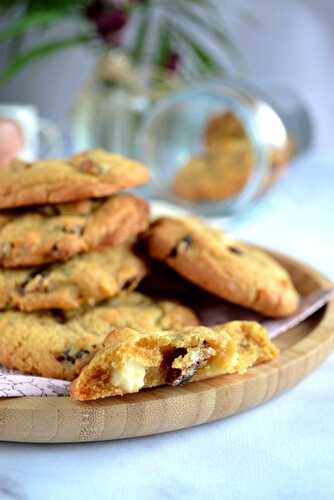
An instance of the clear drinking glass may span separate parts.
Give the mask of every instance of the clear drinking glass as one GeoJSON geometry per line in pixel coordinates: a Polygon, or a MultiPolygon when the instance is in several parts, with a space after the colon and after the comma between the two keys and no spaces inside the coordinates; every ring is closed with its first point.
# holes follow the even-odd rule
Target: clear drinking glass
{"type": "Polygon", "coordinates": [[[102,55],[97,64],[95,72],[79,94],[72,112],[73,146],[76,152],[87,149],[101,148],[130,157],[134,157],[137,132],[141,127],[143,120],[162,97],[184,84],[174,76],[167,76],[154,67],[149,71],[143,67],[134,67],[124,54],[111,51],[102,55]]]}

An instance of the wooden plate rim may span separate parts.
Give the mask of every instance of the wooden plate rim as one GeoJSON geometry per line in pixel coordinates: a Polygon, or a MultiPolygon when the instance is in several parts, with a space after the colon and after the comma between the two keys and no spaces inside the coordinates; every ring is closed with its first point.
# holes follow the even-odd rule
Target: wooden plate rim
{"type": "MultiPolygon", "coordinates": [[[[62,412],[66,414],[85,414],[91,411],[113,412],[117,408],[130,406],[134,409],[138,410],[149,402],[158,404],[161,399],[167,402],[171,402],[182,411],[187,407],[187,401],[192,404],[194,396],[199,395],[204,398],[210,398],[210,393],[218,393],[212,397],[219,398],[229,387],[233,391],[246,386],[245,392],[255,384],[271,379],[269,386],[259,400],[251,403],[241,401],[237,410],[225,411],[220,414],[217,409],[210,414],[192,423],[173,424],[169,426],[164,423],[163,430],[151,431],[141,433],[136,430],[132,432],[125,431],[124,435],[115,434],[112,429],[102,438],[84,437],[72,441],[95,441],[101,439],[112,439],[150,434],[183,428],[219,419],[234,413],[240,412],[268,400],[287,389],[295,385],[318,366],[327,356],[334,347],[334,299],[324,309],[323,314],[316,327],[303,338],[288,349],[283,351],[278,359],[268,364],[263,364],[252,369],[244,375],[228,375],[201,382],[195,382],[179,388],[163,387],[144,391],[139,394],[129,395],[122,398],[110,398],[105,400],[90,402],[74,402],[68,397],[25,397],[0,400],[0,425],[2,411],[13,414],[18,410],[33,414],[46,412],[51,413],[62,412]],[[290,381],[281,387],[275,385],[283,371],[290,371],[294,374],[290,381]]],[[[326,287],[331,286],[331,282],[308,265],[295,259],[273,251],[267,250],[282,262],[286,262],[302,271],[321,286],[326,287]]],[[[51,442],[51,439],[43,440],[28,437],[20,439],[7,439],[11,441],[51,442]]],[[[72,440],[57,435],[52,441],[58,443],[72,440]]]]}

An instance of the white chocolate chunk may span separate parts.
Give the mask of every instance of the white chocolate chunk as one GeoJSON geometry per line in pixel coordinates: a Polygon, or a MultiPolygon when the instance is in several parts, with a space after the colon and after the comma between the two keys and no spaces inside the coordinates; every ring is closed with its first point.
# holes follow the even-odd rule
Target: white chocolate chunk
{"type": "Polygon", "coordinates": [[[114,369],[112,375],[112,384],[127,393],[133,393],[138,391],[144,386],[144,382],[146,371],[145,367],[136,360],[129,360],[122,368],[118,369],[114,369]]]}

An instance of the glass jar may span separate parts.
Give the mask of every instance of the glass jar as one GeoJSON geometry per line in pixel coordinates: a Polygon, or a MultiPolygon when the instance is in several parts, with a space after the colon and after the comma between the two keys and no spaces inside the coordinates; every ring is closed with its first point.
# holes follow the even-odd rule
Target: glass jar
{"type": "Polygon", "coordinates": [[[312,137],[310,118],[304,106],[296,96],[287,91],[268,91],[260,87],[238,81],[202,82],[189,88],[170,94],[155,104],[144,119],[137,138],[136,154],[151,170],[151,183],[141,190],[147,197],[162,201],[182,211],[194,213],[198,215],[230,218],[248,211],[262,196],[284,170],[287,163],[310,146],[312,137]]]}

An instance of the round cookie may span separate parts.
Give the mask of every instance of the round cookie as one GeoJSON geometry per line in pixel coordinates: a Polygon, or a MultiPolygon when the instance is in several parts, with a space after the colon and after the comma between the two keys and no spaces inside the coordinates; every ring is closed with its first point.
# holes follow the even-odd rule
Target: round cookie
{"type": "Polygon", "coordinates": [[[83,199],[108,196],[121,189],[133,187],[146,183],[149,178],[149,173],[144,165],[136,161],[98,149],[77,154],[68,160],[46,160],[29,163],[20,160],[16,160],[0,169],[0,208],[10,208],[29,205],[61,203],[69,201],[75,201],[83,199]]]}
{"type": "Polygon", "coordinates": [[[215,114],[209,119],[203,135],[204,148],[202,153],[189,159],[187,163],[178,171],[171,185],[171,190],[179,197],[194,202],[209,202],[222,201],[238,194],[245,188],[253,172],[255,161],[255,156],[252,145],[241,122],[236,115],[231,112],[215,114]]]}
{"type": "Polygon", "coordinates": [[[214,114],[209,120],[204,131],[204,143],[211,152],[221,148],[224,143],[236,140],[247,140],[247,134],[240,119],[232,112],[228,111],[227,112],[214,114]]]}
{"type": "Polygon", "coordinates": [[[149,209],[147,203],[142,198],[129,194],[117,194],[105,199],[93,200],[87,200],[65,204],[44,206],[33,209],[19,209],[2,212],[0,216],[0,266],[10,268],[35,266],[52,262],[67,260],[76,254],[86,252],[106,246],[117,245],[135,236],[147,228],[149,220],[149,209]]]}
{"type": "Polygon", "coordinates": [[[232,240],[222,232],[194,219],[161,218],[153,223],[147,233],[146,240],[148,251],[150,256],[165,262],[185,278],[208,291],[222,298],[269,316],[279,317],[295,313],[299,303],[299,296],[287,271],[275,260],[263,252],[243,243],[232,240]]]}
{"type": "Polygon", "coordinates": [[[236,195],[244,189],[252,174],[255,159],[251,146],[246,142],[235,142],[226,147],[211,153],[207,153],[191,158],[178,172],[173,180],[171,187],[174,193],[178,196],[184,199],[195,202],[216,201],[221,201],[236,195]]]}
{"type": "Polygon", "coordinates": [[[135,288],[146,273],[146,267],[142,260],[135,256],[126,244],[115,247],[111,247],[98,252],[92,252],[76,256],[67,262],[36,268],[21,270],[0,270],[0,309],[17,308],[27,312],[36,310],[51,309],[75,309],[82,305],[93,305],[100,301],[108,299],[116,295],[123,290],[131,291],[135,288]]]}
{"type": "Polygon", "coordinates": [[[69,312],[53,311],[42,313],[26,313],[14,311],[7,311],[0,314],[0,363],[9,368],[17,369],[25,373],[30,373],[48,377],[72,380],[77,376],[82,368],[94,354],[105,338],[115,328],[129,327],[147,330],[156,329],[163,330],[186,325],[193,326],[197,325],[198,321],[195,315],[191,310],[173,302],[156,302],[138,293],[130,293],[116,298],[94,307],[69,312]]]}

